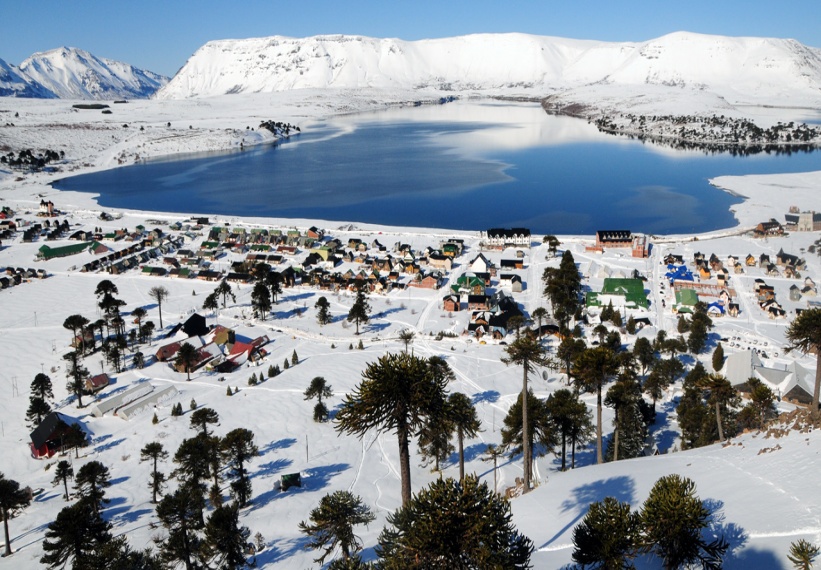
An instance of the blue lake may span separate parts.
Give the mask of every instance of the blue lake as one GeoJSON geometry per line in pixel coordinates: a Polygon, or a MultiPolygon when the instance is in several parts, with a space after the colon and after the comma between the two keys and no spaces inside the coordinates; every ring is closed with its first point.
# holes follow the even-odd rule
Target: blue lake
{"type": "Polygon", "coordinates": [[[517,226],[529,227],[534,233],[589,234],[604,228],[656,233],[698,233],[737,225],[729,208],[741,199],[710,186],[707,179],[722,175],[812,171],[821,169],[821,152],[743,156],[677,150],[635,140],[603,134],[583,120],[546,115],[536,104],[458,102],[445,105],[401,108],[341,117],[326,122],[301,125],[303,133],[279,144],[226,154],[153,161],[56,181],[55,188],[98,193],[100,206],[172,212],[292,218],[470,230],[517,226]]]}

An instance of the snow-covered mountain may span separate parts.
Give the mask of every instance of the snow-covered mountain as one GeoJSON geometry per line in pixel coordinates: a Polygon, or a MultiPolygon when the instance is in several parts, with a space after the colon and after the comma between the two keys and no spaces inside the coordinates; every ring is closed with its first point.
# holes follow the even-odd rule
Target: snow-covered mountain
{"type": "Polygon", "coordinates": [[[0,96],[5,97],[52,98],[56,96],[50,91],[38,83],[28,78],[15,66],[0,59],[0,96]]]}
{"type": "Polygon", "coordinates": [[[428,89],[452,92],[479,91],[539,95],[592,84],[651,85],[676,86],[710,91],[733,100],[783,99],[821,102],[821,51],[791,40],[762,38],[735,38],[678,32],[645,42],[621,43],[576,40],[521,34],[482,34],[431,40],[412,41],[336,35],[297,39],[277,36],[265,38],[212,41],[200,48],[170,82],[156,93],[158,98],[170,99],[254,92],[272,92],[303,88],[388,89],[428,89]]]}
{"type": "Polygon", "coordinates": [[[0,62],[0,95],[5,96],[81,99],[123,99],[148,98],[167,82],[169,78],[120,62],[97,57],[86,51],[75,48],[62,47],[57,49],[34,54],[16,67],[0,62]]]}

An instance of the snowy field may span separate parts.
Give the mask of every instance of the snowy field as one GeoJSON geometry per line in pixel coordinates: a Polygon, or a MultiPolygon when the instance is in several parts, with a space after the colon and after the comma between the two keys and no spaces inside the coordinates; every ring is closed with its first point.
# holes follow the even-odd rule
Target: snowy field
{"type": "MultiPolygon", "coordinates": [[[[350,293],[336,294],[306,286],[287,288],[266,321],[252,319],[249,285],[239,285],[236,302],[214,313],[202,311],[202,302],[217,284],[203,281],[143,276],[137,268],[115,275],[77,271],[96,257],[89,252],[45,262],[34,260],[43,239],[23,244],[19,233],[0,247],[0,267],[44,268],[49,275],[0,291],[0,395],[0,472],[42,493],[10,526],[14,557],[0,560],[0,568],[37,568],[46,527],[65,503],[49,469],[57,460],[37,461],[29,455],[29,433],[24,420],[31,380],[42,370],[54,381],[56,410],[83,421],[93,440],[73,465],[98,459],[110,468],[113,483],[104,515],[135,549],[146,547],[161,533],[147,487],[150,465],[139,462],[140,450],[148,441],[160,441],[172,454],[183,439],[194,435],[188,425],[191,399],[220,413],[219,436],[239,426],[253,430],[261,455],[251,463],[253,502],[241,512],[241,523],[264,536],[267,546],[256,558],[263,568],[304,568],[316,566],[297,527],[325,494],[344,489],[360,495],[378,519],[360,534],[369,560],[387,515],[400,505],[399,462],[395,435],[368,434],[363,440],[335,434],[332,423],[313,423],[312,404],[301,395],[313,377],[322,376],[333,386],[332,411],[357,384],[366,365],[386,353],[405,349],[397,335],[408,328],[416,333],[412,348],[417,356],[443,356],[457,374],[449,389],[466,393],[475,404],[484,429],[478,438],[466,442],[467,469],[492,484],[494,473],[482,456],[487,443],[500,443],[502,420],[521,389],[521,371],[499,362],[505,347],[492,339],[484,345],[461,334],[467,327],[469,312],[447,313],[441,308],[444,291],[413,288],[370,297],[372,318],[357,338],[354,327],[344,322],[354,298],[350,293]],[[80,410],[65,388],[65,360],[71,335],[61,324],[72,313],[100,319],[93,290],[103,278],[116,283],[127,323],[134,308],[146,307],[149,319],[159,324],[158,309],[147,290],[161,284],[171,292],[161,311],[164,326],[141,351],[150,355],[168,341],[159,338],[195,311],[251,340],[264,334],[271,338],[262,364],[225,374],[197,371],[190,382],[163,362],[136,369],[115,373],[97,352],[84,360],[90,373],[108,372],[115,382],[97,396],[104,399],[146,379],[157,385],[174,385],[180,394],[157,408],[158,425],[149,411],[132,419],[89,416],[89,406],[80,410]],[[259,386],[248,386],[249,376],[290,359],[295,350],[300,362],[259,386]],[[273,488],[281,474],[301,472],[304,487],[283,493],[273,488]],[[313,304],[323,295],[329,299],[334,322],[320,328],[313,304]],[[186,415],[172,419],[170,409],[179,401],[186,415]],[[458,335],[436,340],[438,332],[458,335]],[[227,386],[240,388],[228,398],[227,386]]],[[[537,490],[512,502],[515,524],[535,543],[534,568],[551,569],[570,563],[572,529],[583,517],[589,503],[610,495],[640,506],[656,479],[672,472],[690,477],[718,514],[717,525],[732,544],[725,568],[766,569],[789,567],[785,556],[790,542],[802,537],[821,544],[821,482],[817,476],[821,434],[792,431],[778,439],[753,432],[733,439],[729,444],[676,453],[675,385],[659,403],[659,419],[652,432],[661,455],[597,466],[591,447],[577,453],[577,470],[559,473],[559,460],[551,455],[537,459],[537,490]]],[[[41,199],[51,200],[73,229],[155,227],[188,220],[196,211],[167,214],[146,210],[113,212],[115,219],[103,222],[92,195],[55,191],[47,184],[57,176],[96,170],[170,154],[223,150],[271,140],[245,128],[269,119],[303,126],[337,114],[376,109],[420,98],[419,93],[347,91],[331,95],[318,91],[174,101],[138,101],[112,106],[113,115],[73,110],[69,101],[0,100],[0,129],[0,146],[66,151],[61,173],[23,174],[0,169],[0,205],[12,208],[18,217],[34,223],[41,199]]],[[[782,221],[788,207],[821,210],[821,172],[715,179],[714,185],[747,198],[734,208],[739,227],[702,236],[660,236],[649,259],[633,259],[614,250],[599,254],[584,251],[594,236],[560,236],[562,249],[570,249],[585,275],[584,284],[597,291],[603,280],[589,274],[592,264],[626,272],[639,269],[647,278],[651,308],[634,316],[648,318],[653,326],[638,333],[654,336],[661,327],[676,334],[669,288],[661,288],[666,253],[680,254],[689,263],[696,251],[719,257],[776,254],[780,250],[807,258],[806,276],[821,280],[821,259],[806,251],[820,235],[815,231],[759,241],[738,232],[774,217],[782,221]]],[[[726,353],[764,343],[775,348],[766,364],[783,368],[793,359],[814,370],[814,356],[783,355],[784,332],[795,309],[807,303],[787,301],[791,279],[766,277],[755,267],[730,281],[741,297],[741,316],[715,319],[714,337],[740,338],[726,353]],[[752,282],[759,277],[774,285],[789,318],[771,321],[752,299],[752,282]]],[[[212,218],[211,222],[246,228],[306,229],[315,224],[344,243],[351,237],[392,246],[400,240],[418,250],[452,237],[464,239],[466,248],[449,277],[452,283],[479,252],[479,236],[439,229],[377,227],[348,221],[212,218]]],[[[513,296],[527,314],[547,303],[541,295],[541,273],[559,260],[548,260],[539,235],[518,272],[526,288],[513,296]]],[[[536,396],[544,397],[565,385],[565,377],[546,369],[531,379],[536,396]]],[[[501,461],[497,476],[500,491],[521,475],[521,457],[501,461]]],[[[412,456],[412,486],[415,491],[438,477],[412,456]]],[[[445,466],[444,476],[458,476],[455,455],[445,466]]],[[[245,256],[231,253],[216,263],[223,268],[245,256]]],[[[511,257],[510,252],[484,252],[492,262],[511,257]]],[[[184,246],[196,250],[205,236],[194,236],[184,246]]],[[[605,434],[612,432],[610,410],[605,408],[605,434]]],[[[657,561],[642,559],[639,567],[658,568],[657,561]]],[[[585,395],[585,402],[595,411],[595,395],[585,395]]],[[[126,244],[104,242],[115,252],[126,244]]],[[[168,474],[174,467],[170,461],[161,467],[168,474]]]]}

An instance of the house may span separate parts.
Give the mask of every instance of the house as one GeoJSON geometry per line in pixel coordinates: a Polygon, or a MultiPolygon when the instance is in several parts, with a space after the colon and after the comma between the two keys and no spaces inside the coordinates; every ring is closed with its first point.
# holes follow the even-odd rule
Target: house
{"type": "Polygon", "coordinates": [[[675,295],[675,303],[672,310],[677,313],[683,314],[685,313],[690,314],[694,313],[696,304],[699,302],[698,294],[695,290],[687,288],[676,290],[675,295]]]}
{"type": "Polygon", "coordinates": [[[751,254],[748,254],[745,259],[745,262],[746,266],[751,267],[755,267],[757,264],[756,258],[751,254]]]}
{"type": "Polygon", "coordinates": [[[78,420],[64,414],[57,412],[52,412],[43,418],[40,424],[31,432],[30,437],[31,440],[30,447],[32,457],[36,459],[50,458],[63,449],[63,438],[70,430],[72,425],[78,425],[82,426],[78,420]]]}
{"type": "Polygon", "coordinates": [[[598,248],[613,247],[631,247],[632,243],[632,234],[630,230],[598,230],[596,233],[596,240],[595,245],[598,248]]]}
{"type": "Polygon", "coordinates": [[[210,330],[206,323],[206,318],[203,316],[196,313],[188,318],[182,325],[182,330],[188,337],[201,336],[205,335],[210,330]]]}
{"type": "Polygon", "coordinates": [[[457,312],[460,310],[461,306],[460,300],[458,296],[452,294],[446,295],[443,299],[443,310],[447,312],[457,312]]]}
{"type": "Polygon", "coordinates": [[[792,206],[789,213],[785,215],[785,221],[786,229],[790,231],[821,231],[821,214],[814,211],[810,211],[800,212],[796,206],[792,206]]]}
{"type": "Polygon", "coordinates": [[[516,274],[501,274],[499,283],[501,287],[509,289],[513,292],[522,292],[522,280],[520,276],[516,274]]]}
{"type": "Polygon", "coordinates": [[[519,269],[523,269],[523,259],[502,259],[500,262],[500,268],[508,270],[519,269]]]}
{"type": "Polygon", "coordinates": [[[665,256],[663,261],[665,265],[683,265],[684,263],[683,256],[669,253],[665,256]]]}
{"type": "Polygon", "coordinates": [[[802,295],[801,294],[800,289],[797,285],[793,284],[789,290],[789,300],[795,302],[800,301],[802,295]]]}
{"type": "Polygon", "coordinates": [[[642,308],[646,309],[650,306],[644,288],[644,283],[640,279],[622,278],[605,278],[601,292],[588,292],[586,295],[586,305],[589,307],[596,307],[607,306],[611,301],[614,307],[619,308],[642,308]]]}
{"type": "Polygon", "coordinates": [[[738,317],[739,312],[740,308],[738,303],[730,303],[728,306],[728,310],[727,312],[729,316],[734,317],[738,317]]]}
{"type": "Polygon", "coordinates": [[[479,295],[470,294],[467,300],[468,309],[473,311],[478,310],[487,310],[489,307],[488,303],[489,297],[483,294],[479,295]]]}
{"type": "Polygon", "coordinates": [[[780,236],[784,234],[784,229],[782,225],[774,219],[771,219],[767,222],[761,222],[754,228],[753,233],[754,237],[759,237],[780,236]]]}
{"type": "Polygon", "coordinates": [[[311,226],[307,231],[307,236],[316,240],[322,240],[325,234],[324,230],[320,229],[315,226],[311,226]]]}
{"type": "Polygon", "coordinates": [[[805,260],[798,257],[794,255],[785,253],[781,248],[776,256],[776,264],[782,266],[794,266],[798,270],[802,270],[806,269],[806,264],[805,260]]]}
{"type": "Polygon", "coordinates": [[[770,388],[776,396],[787,400],[805,404],[811,404],[814,385],[815,373],[793,362],[783,368],[777,368],[765,366],[758,354],[753,351],[747,350],[732,354],[728,356],[723,369],[724,374],[733,387],[743,392],[749,392],[749,378],[754,377],[770,388]]]}
{"type": "Polygon", "coordinates": [[[525,247],[529,248],[531,244],[531,233],[529,229],[525,228],[492,228],[480,233],[480,237],[484,238],[483,242],[485,247],[492,249],[504,249],[508,247],[525,247]]]}
{"type": "Polygon", "coordinates": [[[87,378],[84,383],[84,392],[88,394],[94,394],[102,390],[110,384],[110,379],[108,375],[103,373],[87,378]]]}

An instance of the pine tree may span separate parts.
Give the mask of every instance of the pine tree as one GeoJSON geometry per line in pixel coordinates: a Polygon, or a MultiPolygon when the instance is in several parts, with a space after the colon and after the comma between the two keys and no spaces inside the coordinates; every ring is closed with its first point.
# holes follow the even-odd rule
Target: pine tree
{"type": "Polygon", "coordinates": [[[365,293],[366,285],[360,285],[357,289],[356,297],[347,317],[347,322],[354,322],[356,326],[356,335],[359,335],[359,328],[360,324],[368,322],[371,308],[369,304],[365,293]]]}
{"type": "Polygon", "coordinates": [[[168,536],[158,542],[161,560],[171,566],[181,563],[185,565],[186,570],[194,570],[201,567],[202,538],[199,532],[204,526],[202,515],[204,508],[204,500],[200,491],[185,483],[173,493],[165,496],[157,506],[157,516],[168,532],[168,536]]]}
{"type": "Polygon", "coordinates": [[[462,393],[456,392],[449,396],[446,408],[446,414],[455,429],[457,439],[459,458],[459,478],[460,482],[464,481],[464,440],[467,436],[471,438],[476,437],[481,430],[481,423],[477,415],[476,410],[469,397],[462,393]]]}
{"type": "Polygon", "coordinates": [[[324,325],[328,324],[332,322],[332,317],[330,311],[330,305],[325,296],[320,296],[316,303],[314,307],[318,309],[317,314],[317,320],[320,325],[324,325]]]}
{"type": "Polygon", "coordinates": [[[284,370],[288,370],[290,366],[289,360],[285,359],[283,364],[283,368],[284,370]]]}
{"type": "Polygon", "coordinates": [[[504,426],[501,430],[502,444],[508,451],[511,457],[523,453],[526,447],[531,455],[524,463],[531,469],[532,474],[533,456],[541,456],[552,450],[558,442],[557,432],[553,428],[544,402],[535,396],[532,390],[528,389],[528,407],[527,430],[528,444],[525,448],[523,436],[523,414],[522,397],[520,393],[516,401],[509,410],[503,421],[504,426]],[[543,447],[539,450],[535,447],[537,443],[543,447]]]}
{"type": "Polygon", "coordinates": [[[187,373],[187,380],[190,380],[190,374],[193,368],[199,361],[199,354],[197,349],[191,344],[187,343],[183,343],[180,347],[176,354],[175,361],[175,365],[177,369],[181,368],[187,373]]]}
{"type": "Polygon", "coordinates": [[[604,384],[617,372],[617,363],[614,352],[604,346],[584,350],[576,359],[575,365],[579,382],[587,391],[595,391],[597,395],[596,439],[597,463],[601,463],[605,460],[602,445],[602,392],[604,384]]]}
{"type": "Polygon", "coordinates": [[[66,460],[60,460],[55,467],[55,474],[51,484],[56,486],[62,484],[64,488],[64,499],[69,501],[69,497],[68,484],[67,486],[68,479],[73,478],[74,472],[72,465],[66,460]]]}
{"type": "Polygon", "coordinates": [[[299,358],[295,349],[292,354],[291,360],[291,364],[292,366],[296,366],[299,362],[299,358]]]}
{"type": "Polygon", "coordinates": [[[638,457],[644,449],[647,432],[641,412],[640,407],[641,392],[638,383],[629,379],[621,379],[608,389],[604,404],[615,409],[614,424],[614,437],[610,440],[606,454],[607,461],[626,459],[638,457]]]}
{"type": "Polygon", "coordinates": [[[428,466],[433,461],[432,471],[439,472],[440,466],[455,449],[450,440],[454,430],[454,426],[444,414],[444,408],[428,417],[419,432],[418,437],[419,450],[422,460],[422,466],[428,466]]]}
{"type": "Polygon", "coordinates": [[[72,505],[65,507],[58,513],[56,519],[48,526],[42,546],[44,553],[39,562],[53,569],[64,568],[68,562],[73,560],[73,568],[88,568],[96,553],[111,540],[110,530],[111,524],[103,520],[100,516],[87,501],[80,501],[72,505]]]}
{"type": "Polygon", "coordinates": [[[13,515],[17,511],[29,505],[30,501],[28,493],[21,489],[18,482],[4,477],[0,472],[0,515],[3,519],[5,543],[5,552],[4,556],[10,556],[12,552],[9,531],[8,521],[13,515]]]}
{"type": "Polygon", "coordinates": [[[67,361],[66,371],[66,375],[69,379],[67,389],[76,396],[79,408],[83,408],[82,395],[84,388],[84,381],[89,375],[88,371],[80,362],[80,355],[78,351],[70,351],[63,356],[63,359],[67,361]]]}
{"type": "Polygon", "coordinates": [[[206,438],[210,436],[208,429],[208,424],[218,424],[219,420],[219,415],[214,409],[206,407],[198,409],[191,414],[190,421],[190,429],[199,430],[201,434],[206,438]]]}
{"type": "Polygon", "coordinates": [[[791,543],[789,553],[787,557],[796,570],[811,570],[816,559],[821,551],[817,545],[815,545],[804,539],[800,539],[791,543]]]}
{"type": "Polygon", "coordinates": [[[628,334],[635,335],[637,331],[637,325],[634,318],[631,314],[626,321],[625,328],[628,334]]]}
{"type": "Polygon", "coordinates": [[[722,558],[728,547],[728,543],[722,537],[708,543],[701,537],[701,531],[708,526],[711,520],[710,512],[696,494],[695,485],[691,479],[673,474],[661,478],[656,482],[642,508],[640,513],[644,534],[644,542],[647,548],[653,551],[663,561],[665,569],[672,570],[697,562],[714,565],[709,567],[720,567],[722,558]]]}
{"type": "Polygon", "coordinates": [[[53,388],[51,380],[45,373],[37,373],[30,386],[31,397],[32,396],[46,401],[54,398],[53,392],[53,388]]]}
{"type": "Polygon", "coordinates": [[[322,554],[313,561],[319,564],[324,564],[325,559],[339,546],[342,552],[342,559],[347,560],[357,551],[361,548],[361,542],[354,532],[354,526],[361,525],[367,525],[376,519],[368,507],[364,505],[361,498],[347,491],[337,491],[321,498],[319,506],[312,510],[309,517],[310,523],[302,521],[298,524],[299,530],[310,538],[309,542],[305,545],[305,549],[322,550],[322,554]]]}
{"type": "Polygon", "coordinates": [[[30,428],[33,429],[40,425],[42,419],[50,413],[51,409],[48,403],[44,400],[32,394],[30,397],[30,403],[26,415],[26,420],[30,428]]]}
{"type": "Polygon", "coordinates": [[[110,501],[105,498],[105,489],[111,486],[109,469],[99,461],[94,460],[83,465],[77,472],[75,478],[75,488],[83,501],[88,502],[96,514],[99,514],[101,508],[110,501]]]}
{"type": "Polygon", "coordinates": [[[237,570],[246,566],[245,547],[250,536],[250,529],[239,524],[239,505],[235,504],[227,506],[219,506],[210,515],[204,528],[204,538],[202,550],[205,558],[222,570],[237,570]]]}
{"type": "Polygon", "coordinates": [[[532,541],[518,532],[512,522],[510,504],[490,490],[484,482],[480,483],[476,476],[467,476],[462,484],[451,478],[437,480],[421,491],[394,513],[388,516],[388,525],[379,536],[377,550],[380,559],[379,566],[385,570],[397,570],[411,568],[490,568],[523,569],[530,567],[530,557],[534,549],[532,541]]]}
{"type": "Polygon", "coordinates": [[[304,399],[307,400],[317,398],[318,402],[314,409],[314,421],[319,422],[324,422],[327,418],[327,408],[321,399],[327,398],[333,395],[332,387],[327,384],[326,380],[319,376],[312,379],[311,383],[304,393],[304,399]]]}
{"type": "Polygon", "coordinates": [[[143,447],[141,451],[140,462],[149,461],[152,463],[152,474],[148,485],[152,492],[152,503],[156,504],[158,494],[162,492],[166,478],[165,474],[158,470],[158,461],[165,460],[170,456],[160,442],[150,442],[143,447]]]}
{"type": "Polygon", "coordinates": [[[559,438],[561,438],[561,470],[566,471],[566,458],[567,444],[571,442],[572,434],[580,429],[579,422],[583,422],[585,417],[590,425],[589,413],[585,404],[570,389],[560,389],[549,396],[545,403],[545,408],[549,422],[559,438]]]}
{"type": "Polygon", "coordinates": [[[259,451],[254,442],[254,433],[246,428],[237,428],[227,433],[220,443],[220,449],[224,461],[229,469],[229,476],[234,479],[231,484],[232,493],[240,508],[246,506],[251,496],[251,483],[247,468],[247,464],[250,460],[259,455],[259,451]]]}
{"type": "Polygon", "coordinates": [[[574,550],[572,555],[573,561],[581,565],[614,570],[633,567],[631,561],[638,553],[641,533],[641,523],[639,513],[631,511],[630,503],[622,503],[612,497],[606,497],[603,501],[592,503],[582,522],[573,529],[574,550]]]}
{"type": "Polygon", "coordinates": [[[411,496],[409,439],[424,424],[425,418],[443,406],[446,385],[450,377],[446,363],[419,358],[405,353],[384,355],[374,363],[370,363],[362,374],[363,379],[352,394],[346,395],[341,409],[337,415],[335,429],[339,432],[362,437],[372,429],[396,432],[399,449],[403,504],[407,503],[411,496]]]}
{"type": "Polygon", "coordinates": [[[716,347],[715,351],[713,352],[712,359],[712,367],[715,372],[719,372],[722,368],[724,364],[724,351],[721,342],[719,342],[716,347]]]}

